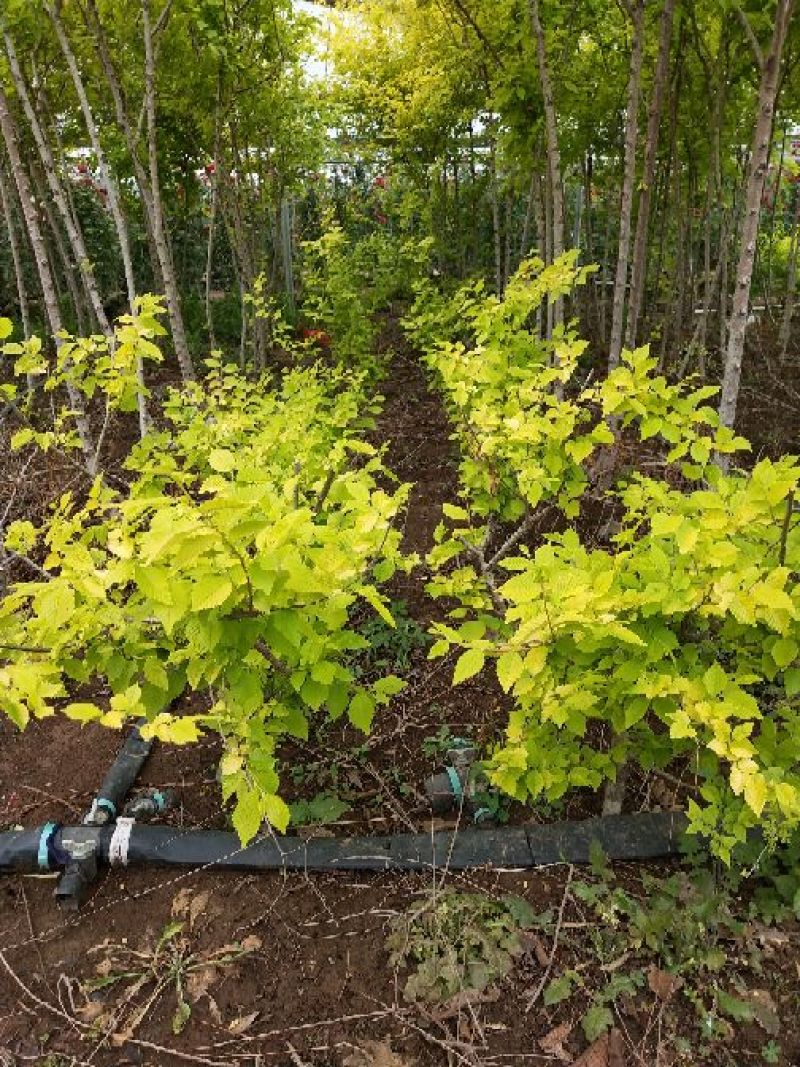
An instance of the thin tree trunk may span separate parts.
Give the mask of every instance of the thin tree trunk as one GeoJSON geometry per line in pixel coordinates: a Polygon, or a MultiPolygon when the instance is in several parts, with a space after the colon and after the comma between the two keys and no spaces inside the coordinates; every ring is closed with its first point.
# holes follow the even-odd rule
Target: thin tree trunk
{"type": "Polygon", "coordinates": [[[31,336],[30,308],[25,280],[23,260],[12,208],[12,199],[5,176],[4,168],[0,165],[0,201],[6,225],[13,264],[18,301],[24,337],[27,341],[31,336]]]}
{"type": "Polygon", "coordinates": [[[609,257],[611,242],[611,224],[612,216],[608,201],[608,196],[606,196],[606,221],[604,234],[601,276],[600,309],[600,334],[601,342],[605,345],[608,333],[608,301],[610,280],[609,275],[609,257]]]}
{"type": "Polygon", "coordinates": [[[38,204],[41,204],[43,215],[52,238],[52,252],[50,258],[51,265],[57,281],[58,277],[57,263],[61,264],[65,283],[75,310],[75,322],[78,335],[84,336],[91,331],[92,313],[86,297],[85,289],[79,285],[75,275],[75,265],[70,255],[59,221],[55,215],[51,201],[46,194],[45,183],[40,170],[35,164],[31,166],[31,179],[38,204]]]}
{"type": "Polygon", "coordinates": [[[180,304],[180,299],[167,234],[161,195],[156,134],[156,106],[155,63],[152,28],[150,17],[150,0],[142,0],[141,4],[145,55],[145,98],[147,117],[147,136],[150,186],[152,201],[153,234],[162,270],[165,292],[176,355],[184,381],[195,380],[195,374],[188,346],[180,304]]]}
{"type": "Polygon", "coordinates": [[[111,95],[117,121],[127,146],[142,201],[149,244],[154,253],[153,266],[167,296],[167,308],[176,354],[183,374],[185,366],[189,372],[189,381],[195,377],[189,354],[179,301],[170,300],[169,291],[175,291],[174,274],[169,246],[162,230],[162,239],[158,241],[153,190],[147,173],[138,154],[137,139],[131,126],[120,82],[113,63],[105,32],[96,5],[96,0],[87,0],[84,9],[87,27],[92,34],[111,95]]]}
{"type": "MultiPolygon", "coordinates": [[[[70,41],[56,5],[46,2],[45,7],[53,25],[76,91],[103,185],[106,192],[109,209],[116,231],[126,284],[128,307],[131,314],[136,312],[136,284],[127,222],[123,211],[116,181],[105,154],[83,80],[70,41]]],[[[144,377],[142,361],[137,359],[137,378],[140,388],[137,396],[140,436],[144,436],[150,426],[144,393],[144,377]]]]}
{"type": "Polygon", "coordinates": [[[529,189],[519,248],[519,260],[525,259],[529,253],[531,223],[534,211],[534,207],[536,192],[536,183],[537,177],[535,166],[531,173],[529,189]]]}
{"type": "Polygon", "coordinates": [[[665,0],[661,20],[658,55],[652,90],[644,152],[643,173],[640,190],[631,275],[626,341],[627,348],[635,347],[645,283],[652,188],[655,176],[660,127],[664,96],[668,78],[669,60],[676,0],[665,0]]]}
{"type": "Polygon", "coordinates": [[[767,170],[775,104],[778,89],[781,60],[788,27],[795,0],[779,0],[770,49],[763,66],[743,217],[741,230],[739,259],[736,274],[736,286],[729,328],[719,413],[723,426],[734,427],[744,351],[745,336],[763,190],[767,170]]]}
{"type": "Polygon", "coordinates": [[[796,191],[795,207],[787,276],[787,282],[783,315],[779,335],[779,343],[781,358],[785,357],[787,352],[791,335],[791,327],[795,303],[798,261],[798,249],[800,245],[800,191],[796,191]]]}
{"type": "MultiPolygon", "coordinates": [[[[5,91],[0,81],[0,129],[9,160],[40,280],[48,322],[57,348],[61,343],[62,321],[53,276],[51,271],[44,239],[37,215],[30,183],[21,159],[17,134],[5,91]]],[[[67,388],[70,404],[75,414],[77,428],[89,472],[94,474],[95,458],[91,432],[83,407],[82,397],[74,385],[68,384],[67,388]]]]}
{"type": "Polygon", "coordinates": [[[54,202],[63,222],[75,261],[95,318],[102,332],[108,337],[111,333],[111,327],[101,299],[81,230],[73,216],[58,173],[57,164],[31,101],[27,86],[19,64],[12,38],[5,30],[3,34],[12,79],[30,127],[44,171],[46,181],[54,202]]]}
{"type": "Polygon", "coordinates": [[[494,134],[492,134],[491,156],[490,191],[492,218],[494,257],[495,279],[496,291],[499,297],[503,295],[503,272],[502,241],[496,155],[496,144],[494,134]]]}
{"type": "MultiPolygon", "coordinates": [[[[547,160],[552,201],[552,224],[551,257],[547,262],[552,262],[564,252],[564,205],[563,182],[552,80],[548,65],[545,39],[540,17],[539,4],[538,0],[529,0],[530,15],[537,46],[537,56],[540,81],[544,106],[547,160]]],[[[563,324],[563,298],[558,298],[555,302],[552,315],[553,326],[563,324]]]]}
{"type": "Polygon", "coordinates": [[[513,213],[514,203],[512,191],[509,189],[506,195],[504,207],[505,239],[504,274],[503,282],[505,290],[511,274],[512,264],[513,230],[513,213]]]}
{"type": "Polygon", "coordinates": [[[782,134],[779,162],[775,178],[774,191],[771,200],[769,232],[769,245],[770,249],[764,295],[767,315],[772,319],[772,293],[774,254],[774,240],[776,213],[780,195],[780,190],[785,161],[788,126],[784,123],[782,134]]]}
{"type": "Polygon", "coordinates": [[[623,180],[620,210],[620,227],[617,264],[613,299],[611,338],[609,356],[609,369],[613,370],[620,362],[625,312],[631,233],[631,228],[636,170],[636,153],[638,133],[638,114],[644,38],[644,0],[636,0],[631,12],[633,27],[633,34],[627,99],[623,180]]]}
{"type": "Polygon", "coordinates": [[[215,350],[216,346],[211,296],[213,263],[215,244],[215,234],[219,204],[220,180],[220,161],[222,150],[222,99],[223,65],[220,59],[217,76],[216,106],[214,136],[214,149],[211,204],[209,216],[209,231],[206,256],[205,287],[205,300],[207,327],[210,348],[215,350]]]}

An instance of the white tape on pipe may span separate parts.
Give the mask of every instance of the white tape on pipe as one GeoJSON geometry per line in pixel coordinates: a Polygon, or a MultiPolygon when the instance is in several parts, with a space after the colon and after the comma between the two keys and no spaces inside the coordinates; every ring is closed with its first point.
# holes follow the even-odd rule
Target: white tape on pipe
{"type": "Polygon", "coordinates": [[[109,843],[109,852],[108,856],[110,866],[127,866],[129,845],[131,832],[136,820],[128,817],[121,817],[116,821],[113,835],[109,843]]]}

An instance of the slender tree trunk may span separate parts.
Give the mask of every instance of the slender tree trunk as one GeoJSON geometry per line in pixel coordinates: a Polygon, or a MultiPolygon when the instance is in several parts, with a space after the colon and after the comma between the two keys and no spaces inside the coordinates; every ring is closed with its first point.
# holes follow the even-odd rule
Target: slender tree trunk
{"type": "Polygon", "coordinates": [[[503,297],[503,266],[501,225],[496,152],[496,142],[494,133],[492,133],[491,158],[490,191],[493,235],[495,283],[497,295],[503,297]]]}
{"type": "MultiPolygon", "coordinates": [[[[536,194],[537,240],[537,249],[542,261],[547,262],[548,227],[547,222],[546,197],[545,192],[547,180],[540,175],[536,175],[536,194]]],[[[536,312],[537,336],[543,337],[544,320],[541,302],[536,312]]]]}
{"type": "Polygon", "coordinates": [[[64,226],[74,259],[95,318],[102,332],[108,336],[111,332],[111,327],[101,299],[81,230],[71,212],[67,197],[59,176],[56,162],[30,98],[26,82],[19,64],[12,38],[5,30],[3,34],[12,79],[30,127],[44,171],[47,184],[64,226]]]}
{"type": "Polygon", "coordinates": [[[619,363],[621,354],[626,300],[636,166],[636,152],[638,132],[638,114],[644,38],[644,0],[635,0],[632,12],[633,34],[627,99],[623,180],[620,211],[620,227],[618,253],[613,302],[611,338],[609,356],[609,369],[613,370],[619,363]]]}
{"type": "Polygon", "coordinates": [[[744,351],[745,335],[764,183],[767,170],[775,104],[778,89],[781,60],[788,27],[795,0],[779,0],[770,49],[763,66],[743,217],[740,235],[740,250],[736,276],[736,286],[729,328],[719,412],[723,426],[734,427],[744,351]]]}
{"type": "MultiPolygon", "coordinates": [[[[163,228],[160,241],[157,234],[153,189],[137,150],[137,138],[132,128],[119,79],[114,66],[105,32],[96,5],[96,0],[87,0],[84,9],[87,27],[93,35],[95,45],[111,95],[117,121],[127,146],[143,205],[149,245],[154,253],[153,266],[166,294],[168,314],[177,358],[185,379],[190,380],[194,378],[194,371],[191,363],[179,301],[170,299],[170,292],[176,293],[177,289],[169,246],[163,228]]],[[[152,33],[149,37],[152,43],[152,33]]]]}
{"type": "Polygon", "coordinates": [[[31,336],[30,309],[24,271],[24,266],[20,244],[16,228],[12,206],[12,199],[4,171],[4,167],[0,166],[0,201],[6,226],[12,258],[20,315],[25,339],[28,340],[31,336]]]}
{"type": "Polygon", "coordinates": [[[149,171],[149,181],[152,199],[153,233],[164,280],[165,292],[176,355],[184,381],[195,380],[195,373],[188,346],[180,303],[180,298],[166,228],[161,194],[156,133],[156,106],[155,61],[150,13],[150,0],[142,0],[141,4],[145,55],[145,98],[147,118],[147,136],[149,171]]]}
{"type": "Polygon", "coordinates": [[[504,207],[505,241],[504,270],[504,278],[503,278],[504,290],[507,285],[511,274],[512,266],[513,230],[513,217],[514,199],[510,189],[506,195],[504,207]]]}
{"type": "Polygon", "coordinates": [[[608,202],[608,196],[606,196],[606,220],[604,232],[602,264],[600,278],[601,282],[600,303],[600,336],[602,344],[605,345],[608,333],[608,302],[610,278],[609,271],[611,240],[611,228],[612,214],[608,202]]]}
{"type": "Polygon", "coordinates": [[[635,347],[646,278],[646,268],[652,188],[655,176],[659,135],[665,90],[668,80],[669,60],[676,0],[665,0],[662,13],[658,54],[649,110],[648,125],[644,150],[643,173],[640,190],[631,275],[626,344],[629,348],[635,347]]]}
{"type": "Polygon", "coordinates": [[[767,315],[772,319],[772,294],[774,254],[774,238],[777,207],[780,199],[780,191],[785,162],[787,136],[789,127],[784,123],[782,134],[781,145],[778,167],[775,177],[774,191],[771,198],[769,232],[769,242],[770,252],[768,262],[765,290],[765,302],[767,315]]]}
{"type": "MultiPolygon", "coordinates": [[[[62,330],[61,316],[54,282],[29,180],[21,159],[17,134],[5,91],[0,81],[0,130],[9,160],[40,280],[48,322],[57,348],[61,342],[59,336],[62,330]]],[[[81,393],[70,383],[67,387],[71,409],[76,412],[76,425],[89,472],[94,474],[95,458],[91,432],[83,407],[81,393]]]]}
{"type": "MultiPolygon", "coordinates": [[[[545,37],[541,22],[538,0],[529,0],[530,17],[536,41],[539,76],[544,106],[547,160],[552,202],[552,237],[550,258],[547,262],[552,262],[564,252],[564,202],[563,183],[556,116],[552,81],[548,65],[545,37]]],[[[554,305],[552,318],[554,327],[563,323],[563,299],[558,297],[554,305]]]]}
{"type": "MultiPolygon", "coordinates": [[[[116,230],[125,279],[128,307],[131,314],[136,313],[136,286],[128,227],[121,203],[119,192],[114,175],[109,165],[100,139],[99,132],[75,55],[56,4],[45,3],[45,7],[53,25],[77,95],[107,198],[109,210],[116,230]]],[[[137,362],[137,377],[140,388],[137,396],[140,436],[144,436],[150,425],[144,393],[144,375],[142,362],[140,358],[137,362]]]]}
{"type": "Polygon", "coordinates": [[[519,248],[519,260],[525,259],[529,253],[531,222],[533,217],[536,192],[536,183],[537,179],[536,166],[532,170],[521,236],[519,248]]]}
{"type": "Polygon", "coordinates": [[[795,303],[798,261],[798,251],[800,244],[800,191],[795,190],[795,205],[792,234],[788,266],[785,302],[779,336],[779,342],[781,358],[785,357],[790,342],[792,321],[795,303]]]}
{"type": "Polygon", "coordinates": [[[215,350],[216,346],[211,295],[215,237],[220,195],[220,163],[222,151],[222,102],[223,68],[222,59],[218,66],[214,139],[214,150],[212,182],[212,194],[209,218],[209,229],[206,258],[205,285],[205,297],[206,317],[210,348],[215,350]]]}

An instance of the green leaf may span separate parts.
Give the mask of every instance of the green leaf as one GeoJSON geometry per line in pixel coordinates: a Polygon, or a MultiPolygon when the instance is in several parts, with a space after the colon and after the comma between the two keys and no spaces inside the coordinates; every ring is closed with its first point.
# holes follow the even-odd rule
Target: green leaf
{"type": "Polygon", "coordinates": [[[737,1022],[749,1022],[753,1020],[755,1016],[755,1012],[753,1006],[749,1003],[728,993],[719,988],[716,993],[716,1000],[718,1008],[725,1014],[737,1022]]]}
{"type": "Polygon", "coordinates": [[[610,1008],[602,1004],[594,1003],[582,1017],[581,1024],[586,1038],[590,1043],[595,1041],[614,1025],[614,1017],[610,1008]]]}
{"type": "Polygon", "coordinates": [[[221,605],[228,597],[234,588],[226,574],[205,575],[195,583],[192,592],[192,608],[197,611],[212,609],[221,605]]]}
{"type": "Polygon", "coordinates": [[[455,666],[453,678],[453,685],[457,685],[479,673],[483,668],[485,661],[485,653],[475,647],[464,652],[457,661],[455,666]]]}
{"type": "Polygon", "coordinates": [[[788,667],[797,658],[798,652],[798,646],[797,642],[789,638],[780,638],[773,645],[771,651],[772,658],[778,667],[782,669],[788,667]]]}
{"type": "Polygon", "coordinates": [[[189,1020],[191,1015],[191,1008],[188,1002],[181,1000],[178,1005],[172,1019],[172,1031],[174,1035],[178,1035],[183,1031],[189,1020]]]}
{"type": "Polygon", "coordinates": [[[499,683],[505,692],[509,692],[521,675],[523,670],[523,661],[521,655],[515,651],[510,651],[500,656],[497,661],[497,674],[499,683]]]}
{"type": "Polygon", "coordinates": [[[232,471],[236,466],[236,457],[234,453],[230,451],[222,449],[214,449],[209,455],[208,462],[211,469],[221,473],[226,473],[232,471]]]}
{"type": "Polygon", "coordinates": [[[572,994],[575,982],[573,972],[567,972],[560,977],[550,982],[546,987],[543,993],[543,1002],[546,1007],[551,1007],[569,998],[572,994]]]}
{"type": "Polygon", "coordinates": [[[353,725],[365,732],[368,733],[371,727],[375,709],[375,701],[366,691],[360,690],[353,698],[348,709],[348,716],[353,725]]]}
{"type": "Polygon", "coordinates": [[[258,792],[249,788],[237,795],[237,802],[232,815],[232,822],[234,829],[243,845],[247,844],[257,835],[263,820],[263,814],[258,792]]]}
{"type": "Polygon", "coordinates": [[[291,816],[290,809],[282,799],[276,795],[267,795],[262,798],[262,805],[263,815],[278,832],[284,833],[288,826],[291,816]]]}
{"type": "Polygon", "coordinates": [[[63,709],[63,713],[70,719],[81,722],[88,722],[100,718],[103,714],[102,710],[94,704],[76,702],[68,705],[63,709]]]}

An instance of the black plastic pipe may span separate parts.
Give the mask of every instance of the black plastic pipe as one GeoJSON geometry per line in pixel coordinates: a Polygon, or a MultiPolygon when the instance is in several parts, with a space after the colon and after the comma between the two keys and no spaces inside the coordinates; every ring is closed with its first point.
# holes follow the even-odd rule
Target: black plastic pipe
{"type": "Polygon", "coordinates": [[[114,821],[122,809],[124,803],[152,749],[153,741],[144,739],[141,735],[139,727],[147,721],[142,719],[133,728],[108,771],[84,821],[88,825],[101,826],[114,821]]]}
{"type": "Polygon", "coordinates": [[[269,835],[243,847],[234,833],[144,825],[125,819],[104,827],[59,827],[52,823],[36,830],[0,833],[0,873],[64,869],[75,854],[92,855],[101,866],[206,867],[242,871],[285,870],[415,870],[446,867],[456,870],[484,867],[536,868],[562,862],[589,863],[594,844],[611,860],[649,860],[679,855],[687,818],[680,812],[659,812],[521,827],[352,838],[302,838],[269,835]]]}

